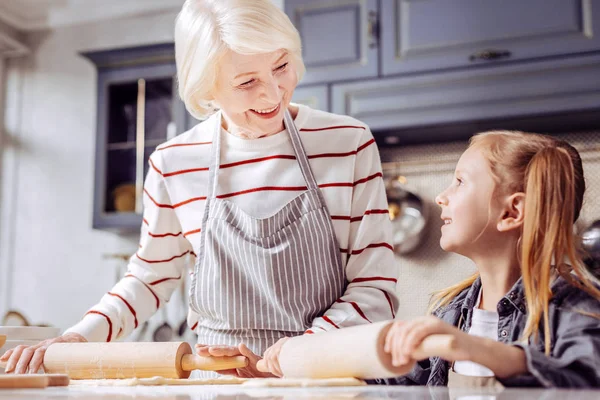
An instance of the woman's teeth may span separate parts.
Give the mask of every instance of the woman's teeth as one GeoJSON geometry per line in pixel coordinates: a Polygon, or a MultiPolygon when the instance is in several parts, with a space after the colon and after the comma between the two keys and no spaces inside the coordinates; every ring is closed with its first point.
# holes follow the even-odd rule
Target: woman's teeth
{"type": "Polygon", "coordinates": [[[264,110],[252,109],[252,111],[253,111],[260,114],[266,114],[270,113],[274,111],[278,108],[278,105],[270,109],[262,109],[264,110]]]}
{"type": "Polygon", "coordinates": [[[450,219],[444,219],[444,223],[445,225],[453,223],[452,222],[452,220],[450,219]]]}

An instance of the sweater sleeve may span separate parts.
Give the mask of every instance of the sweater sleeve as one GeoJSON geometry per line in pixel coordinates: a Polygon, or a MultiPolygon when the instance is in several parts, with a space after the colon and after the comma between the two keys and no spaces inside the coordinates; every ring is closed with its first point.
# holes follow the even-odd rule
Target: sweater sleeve
{"type": "Polygon", "coordinates": [[[144,208],[139,247],[138,251],[130,258],[126,275],[86,313],[81,321],[66,331],[80,334],[90,342],[103,341],[108,342],[128,336],[134,329],[145,322],[157,311],[159,307],[169,300],[184,272],[188,257],[192,252],[192,247],[188,240],[183,237],[182,230],[165,186],[160,152],[156,151],[150,157],[150,167],[144,185],[144,208]]]}
{"type": "Polygon", "coordinates": [[[378,321],[393,319],[398,305],[398,299],[395,291],[399,272],[399,268],[394,257],[392,242],[392,228],[388,213],[388,207],[379,154],[375,141],[369,129],[365,127],[364,132],[358,144],[354,167],[354,176],[349,237],[349,248],[344,250],[342,256],[347,258],[345,270],[348,285],[342,297],[335,302],[322,316],[314,320],[312,326],[306,333],[312,333],[378,321]]]}

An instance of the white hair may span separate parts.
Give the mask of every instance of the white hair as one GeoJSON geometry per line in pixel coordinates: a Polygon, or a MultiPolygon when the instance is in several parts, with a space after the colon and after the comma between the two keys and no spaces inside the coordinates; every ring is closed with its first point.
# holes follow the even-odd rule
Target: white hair
{"type": "Polygon", "coordinates": [[[284,49],[290,54],[296,68],[299,81],[303,76],[305,69],[302,59],[300,35],[285,13],[273,4],[271,0],[186,0],[177,18],[175,28],[175,50],[178,80],[179,94],[189,112],[198,119],[204,119],[215,111],[215,106],[209,101],[211,92],[215,86],[220,60],[227,50],[246,55],[264,54],[284,49]]]}

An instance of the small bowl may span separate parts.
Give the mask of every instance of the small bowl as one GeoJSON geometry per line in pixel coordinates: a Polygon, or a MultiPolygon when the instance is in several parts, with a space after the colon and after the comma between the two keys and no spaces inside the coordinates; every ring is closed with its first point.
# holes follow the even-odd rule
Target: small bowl
{"type": "Polygon", "coordinates": [[[60,335],[60,328],[52,327],[46,327],[28,326],[24,327],[20,326],[0,326],[0,335],[7,335],[7,341],[20,340],[30,340],[39,341],[51,338],[54,338],[60,335]]]}

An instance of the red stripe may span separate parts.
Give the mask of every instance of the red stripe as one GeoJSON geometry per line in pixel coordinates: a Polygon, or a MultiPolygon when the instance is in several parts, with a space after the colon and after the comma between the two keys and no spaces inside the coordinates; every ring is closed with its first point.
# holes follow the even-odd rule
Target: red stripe
{"type": "Polygon", "coordinates": [[[387,243],[373,243],[362,249],[357,250],[353,250],[351,253],[352,255],[356,255],[361,253],[365,250],[371,248],[385,247],[393,251],[393,246],[387,243]]]}
{"type": "Polygon", "coordinates": [[[189,236],[187,235],[197,234],[195,233],[200,233],[201,231],[200,227],[199,229],[192,230],[187,232],[182,235],[185,237],[189,236]]]}
{"type": "MultiPolygon", "coordinates": [[[[290,187],[270,186],[266,186],[264,187],[260,187],[216,196],[217,198],[222,199],[236,196],[261,191],[302,191],[307,190],[307,186],[294,186],[290,187]]],[[[332,183],[317,185],[321,188],[334,187],[352,187],[357,185],[382,176],[382,172],[380,172],[359,180],[353,183],[345,182],[332,183]]],[[[162,208],[175,208],[197,201],[206,200],[206,196],[193,198],[184,201],[173,205],[158,203],[144,188],[144,191],[155,205],[162,208]]]]}
{"type": "Polygon", "coordinates": [[[353,184],[351,183],[329,183],[327,184],[323,184],[319,185],[318,184],[319,188],[336,187],[353,187],[353,184]]]}
{"type": "Polygon", "coordinates": [[[374,143],[376,142],[374,141],[376,140],[372,139],[362,145],[357,149],[357,152],[361,152],[360,151],[374,143]]]}
{"type": "Polygon", "coordinates": [[[157,148],[157,151],[166,150],[164,149],[175,147],[189,146],[204,145],[210,144],[213,142],[194,142],[196,143],[191,143],[175,144],[166,146],[159,148],[157,148]]]}
{"type": "Polygon", "coordinates": [[[313,331],[309,329],[310,330],[305,331],[305,334],[314,334],[314,332],[313,331]]]}
{"type": "Polygon", "coordinates": [[[351,222],[356,222],[362,220],[364,216],[368,215],[377,214],[387,214],[390,212],[386,209],[374,209],[372,210],[366,210],[363,216],[356,217],[344,216],[332,216],[330,217],[334,220],[347,220],[351,222]]]}
{"type": "Polygon", "coordinates": [[[327,322],[329,323],[337,329],[340,329],[339,326],[336,325],[330,318],[325,315],[322,318],[327,322]]]}
{"type": "Polygon", "coordinates": [[[162,171],[157,168],[154,164],[151,158],[149,158],[149,162],[152,167],[156,172],[162,176],[163,175],[162,171]]]}
{"type": "Polygon", "coordinates": [[[343,300],[339,299],[335,301],[338,303],[348,303],[352,305],[352,306],[362,318],[371,323],[371,322],[366,316],[360,308],[357,303],[350,301],[352,302],[347,302],[343,300]]]}
{"type": "Polygon", "coordinates": [[[369,181],[378,177],[382,177],[383,176],[381,172],[379,172],[359,180],[353,183],[354,186],[369,181]]]}
{"type": "Polygon", "coordinates": [[[108,342],[110,342],[112,337],[112,323],[109,317],[103,313],[94,310],[90,310],[84,315],[91,314],[95,314],[103,316],[107,321],[109,326],[107,341],[108,342]]]}
{"type": "Polygon", "coordinates": [[[181,275],[178,277],[171,277],[163,278],[153,282],[150,282],[149,285],[153,286],[166,281],[171,280],[177,280],[181,279],[181,275]]]}
{"type": "Polygon", "coordinates": [[[136,329],[138,326],[138,322],[136,313],[134,309],[127,300],[126,300],[121,296],[115,293],[109,292],[107,294],[118,298],[124,302],[134,317],[134,321],[135,327],[136,329]]]}
{"type": "Polygon", "coordinates": [[[154,297],[156,301],[156,308],[158,309],[160,306],[160,301],[158,297],[154,291],[144,282],[133,274],[126,274],[125,277],[129,277],[133,278],[137,280],[145,286],[151,293],[154,297]]]}
{"type": "Polygon", "coordinates": [[[144,223],[149,226],[149,225],[148,221],[144,218],[143,219],[143,223],[144,223]]]}
{"type": "Polygon", "coordinates": [[[198,168],[182,170],[166,173],[162,176],[167,177],[183,174],[203,171],[207,171],[210,169],[206,167],[202,168],[198,168]]]}
{"type": "Polygon", "coordinates": [[[340,216],[332,215],[331,218],[333,220],[346,220],[350,221],[351,220],[350,216],[340,216]]]}
{"type": "Polygon", "coordinates": [[[354,283],[372,281],[390,281],[396,283],[397,283],[397,279],[393,278],[383,277],[375,276],[377,277],[365,277],[357,278],[351,281],[350,283],[354,283]]]}
{"type": "Polygon", "coordinates": [[[157,207],[173,209],[188,204],[192,202],[203,200],[207,200],[205,196],[202,197],[192,198],[179,203],[174,204],[174,205],[158,203],[149,193],[145,188],[144,192],[157,207]]]}
{"type": "Polygon", "coordinates": [[[243,191],[226,194],[215,196],[221,199],[249,193],[263,191],[277,190],[282,191],[300,191],[308,189],[306,186],[290,187],[280,187],[269,186],[265,187],[262,187],[245,190],[243,191]]]}
{"type": "Polygon", "coordinates": [[[236,166],[265,161],[275,159],[285,159],[294,160],[297,158],[293,155],[273,155],[275,156],[270,156],[259,158],[247,160],[221,165],[220,168],[228,168],[236,166]]]}
{"type": "Polygon", "coordinates": [[[343,253],[348,253],[349,251],[349,250],[344,248],[340,248],[340,252],[343,253]]]}
{"type": "Polygon", "coordinates": [[[389,295],[387,292],[381,289],[380,289],[384,294],[389,304],[392,316],[392,319],[396,318],[395,317],[395,313],[394,309],[393,304],[389,295]]]}
{"type": "Polygon", "coordinates": [[[198,322],[196,322],[191,328],[192,331],[195,331],[196,327],[198,326],[198,322]]]}
{"type": "Polygon", "coordinates": [[[193,257],[197,258],[197,255],[192,251],[190,251],[190,253],[193,257]]]}
{"type": "Polygon", "coordinates": [[[150,232],[148,232],[149,236],[156,238],[161,238],[169,236],[177,237],[180,235],[182,235],[182,232],[176,233],[177,234],[173,233],[158,234],[154,234],[150,232]]]}
{"type": "MultiPolygon", "coordinates": [[[[234,167],[237,166],[277,159],[283,159],[294,160],[297,158],[293,155],[275,155],[265,157],[247,160],[221,165],[221,169],[234,167]]],[[[375,142],[372,138],[371,140],[362,145],[356,150],[348,152],[338,153],[322,153],[311,155],[307,155],[308,159],[344,157],[355,155],[362,150],[375,142]]],[[[208,167],[179,170],[167,173],[164,173],[154,166],[151,159],[150,161],[153,168],[160,174],[165,177],[173,176],[188,173],[208,171],[208,167]]]]}
{"type": "Polygon", "coordinates": [[[188,250],[180,255],[178,255],[174,256],[169,259],[161,260],[148,260],[141,257],[136,252],[136,256],[141,260],[148,263],[159,263],[168,262],[173,260],[177,258],[180,258],[188,254],[189,252],[188,250]]]}
{"type": "Polygon", "coordinates": [[[341,125],[343,126],[336,126],[320,128],[303,128],[299,130],[301,131],[310,132],[328,130],[339,129],[350,128],[365,129],[365,127],[361,126],[341,125]]]}

